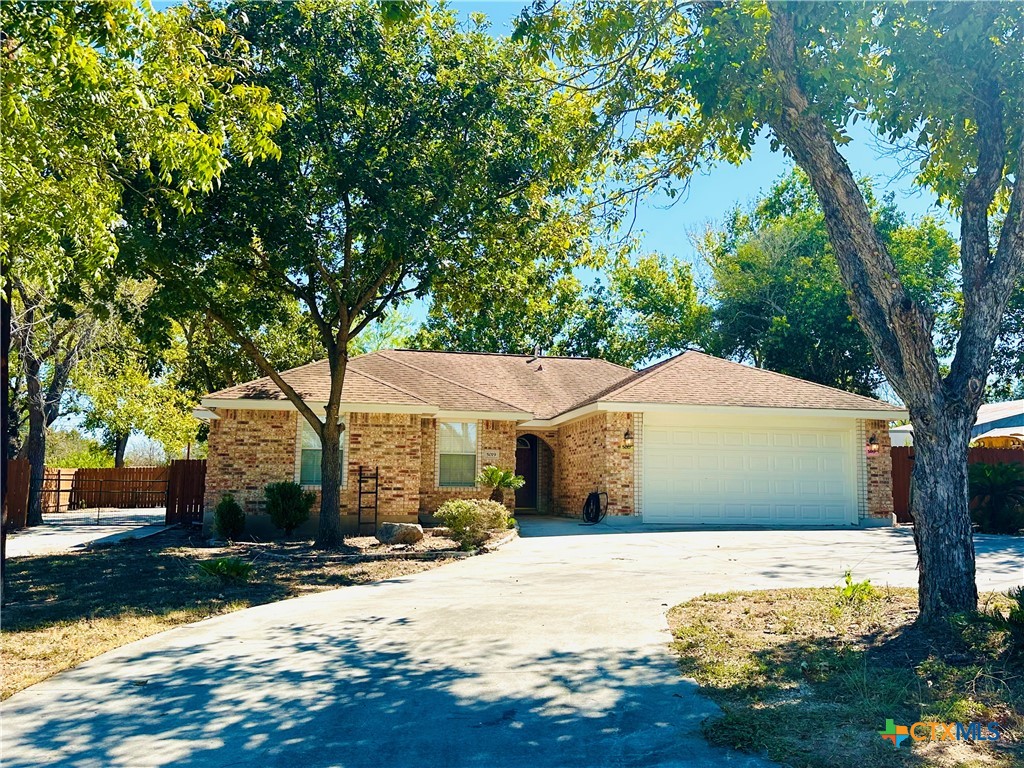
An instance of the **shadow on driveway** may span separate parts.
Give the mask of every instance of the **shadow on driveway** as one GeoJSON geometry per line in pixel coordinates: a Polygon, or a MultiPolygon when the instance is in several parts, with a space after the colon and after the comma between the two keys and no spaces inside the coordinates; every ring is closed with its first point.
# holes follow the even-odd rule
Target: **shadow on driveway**
{"type": "MultiPolygon", "coordinates": [[[[702,697],[693,696],[691,685],[666,672],[666,655],[623,652],[597,662],[582,654],[553,651],[524,667],[503,669],[505,687],[481,686],[473,665],[501,666],[516,642],[512,636],[480,658],[466,658],[455,626],[450,639],[451,664],[423,661],[416,649],[388,640],[404,633],[413,620],[368,617],[357,621],[270,628],[252,654],[240,639],[225,633],[215,653],[208,649],[196,660],[189,646],[132,655],[120,665],[118,679],[98,682],[107,689],[102,703],[80,709],[75,671],[63,677],[63,690],[44,712],[33,712],[31,690],[6,717],[4,763],[7,768],[28,768],[46,762],[68,766],[347,766],[513,766],[614,765],[627,766],[766,765],[758,759],[737,755],[724,760],[684,732],[697,733],[701,721],[713,711],[702,697]]],[[[433,648],[433,658],[445,658],[445,648],[433,648]]]]}

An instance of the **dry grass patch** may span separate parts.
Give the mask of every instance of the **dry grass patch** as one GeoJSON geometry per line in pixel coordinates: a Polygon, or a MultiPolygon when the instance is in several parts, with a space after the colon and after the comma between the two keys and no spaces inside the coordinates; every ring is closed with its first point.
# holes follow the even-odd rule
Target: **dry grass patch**
{"type": "MultiPolygon", "coordinates": [[[[848,589],[800,589],[706,595],[676,607],[668,614],[683,675],[694,678],[725,714],[704,726],[711,742],[767,756],[793,768],[863,768],[985,766],[1004,768],[1024,765],[1024,640],[999,621],[965,616],[940,632],[927,632],[913,624],[917,614],[917,591],[906,589],[877,590],[852,584],[848,589]],[[907,725],[919,721],[1000,722],[1004,735],[998,742],[906,743],[898,750],[878,735],[888,718],[907,725]]],[[[989,595],[986,607],[1008,613],[1011,602],[1007,597],[989,595]]]]}
{"type": "MultiPolygon", "coordinates": [[[[8,562],[7,604],[3,607],[0,647],[1,699],[111,649],[173,627],[243,608],[330,589],[404,576],[441,565],[445,560],[381,560],[350,562],[313,552],[307,543],[207,546],[200,535],[172,529],[156,536],[76,553],[13,559],[8,562]],[[224,579],[205,572],[198,563],[233,557],[252,565],[247,581],[224,579]]],[[[381,546],[372,539],[352,539],[344,550],[347,555],[395,553],[395,548],[381,546]]],[[[455,550],[452,540],[429,536],[413,551],[455,550]]]]}

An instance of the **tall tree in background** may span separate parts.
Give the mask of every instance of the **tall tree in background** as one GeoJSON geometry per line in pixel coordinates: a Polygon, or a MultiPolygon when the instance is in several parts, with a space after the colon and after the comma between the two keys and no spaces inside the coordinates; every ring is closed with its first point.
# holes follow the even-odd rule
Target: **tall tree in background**
{"type": "Polygon", "coordinates": [[[157,278],[166,307],[208,315],[272,379],[321,439],[322,479],[318,546],[331,547],[341,543],[340,484],[341,397],[351,342],[370,325],[408,297],[424,295],[438,274],[458,269],[486,274],[497,244],[535,241],[529,233],[547,224],[552,210],[547,201],[565,169],[569,128],[536,79],[525,76],[531,65],[512,47],[498,42],[481,27],[460,28],[453,12],[421,6],[361,2],[286,3],[239,2],[228,5],[214,17],[250,41],[255,73],[246,83],[267,88],[287,113],[283,129],[274,137],[282,152],[278,162],[237,163],[229,147],[227,161],[233,165],[194,217],[166,217],[160,230],[128,210],[125,250],[143,272],[157,278]],[[327,356],[331,389],[326,403],[310,403],[291,387],[258,344],[261,330],[280,322],[286,301],[300,301],[327,356]]]}
{"type": "Polygon", "coordinates": [[[532,39],[539,58],[550,53],[568,90],[593,102],[595,123],[608,127],[608,152],[602,167],[614,169],[610,187],[625,199],[630,191],[666,184],[673,190],[696,169],[718,161],[743,162],[766,126],[774,146],[784,148],[807,175],[822,207],[832,249],[851,306],[889,383],[908,406],[915,429],[913,516],[920,567],[920,619],[927,623],[958,611],[976,610],[975,558],[968,511],[967,444],[985,386],[1000,323],[1024,267],[1024,54],[1024,5],[1017,3],[673,3],[623,4],[601,0],[571,4],[543,3],[529,11],[517,34],[532,39]],[[963,310],[953,358],[945,373],[935,350],[935,316],[914,294],[874,224],[868,204],[840,150],[848,123],[866,118],[880,135],[916,151],[921,159],[916,181],[935,192],[959,219],[963,310]]]}
{"type": "Polygon", "coordinates": [[[467,275],[447,274],[433,290],[426,325],[410,341],[420,348],[453,349],[528,354],[538,347],[546,353],[601,358],[629,367],[705,342],[710,316],[709,308],[700,303],[690,265],[654,253],[633,259],[622,253],[606,271],[606,279],[585,287],[569,268],[573,262],[556,267],[539,262],[524,267],[507,265],[484,284],[474,288],[467,275]]]}
{"type": "MultiPolygon", "coordinates": [[[[849,307],[818,199],[806,176],[796,171],[779,180],[749,211],[733,210],[720,230],[709,230],[697,244],[711,271],[710,298],[714,300],[711,351],[797,377],[871,396],[884,380],[868,340],[849,307]]],[[[956,306],[954,276],[957,246],[948,232],[930,217],[909,225],[896,209],[890,197],[877,201],[866,182],[862,182],[875,229],[884,240],[914,296],[948,324],[956,306]]]]}

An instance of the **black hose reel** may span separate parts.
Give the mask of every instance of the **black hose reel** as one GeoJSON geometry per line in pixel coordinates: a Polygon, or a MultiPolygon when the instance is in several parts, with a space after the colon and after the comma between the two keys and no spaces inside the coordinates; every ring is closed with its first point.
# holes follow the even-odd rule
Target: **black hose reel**
{"type": "Polygon", "coordinates": [[[608,502],[608,494],[604,492],[595,491],[588,494],[583,506],[582,515],[582,525],[595,525],[601,522],[607,514],[608,502]]]}

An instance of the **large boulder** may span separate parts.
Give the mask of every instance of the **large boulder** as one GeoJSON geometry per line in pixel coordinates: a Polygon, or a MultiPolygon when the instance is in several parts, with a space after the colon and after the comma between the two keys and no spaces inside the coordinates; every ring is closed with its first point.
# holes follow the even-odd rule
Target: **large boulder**
{"type": "Polygon", "coordinates": [[[383,544],[413,544],[423,539],[424,535],[422,527],[418,524],[385,522],[378,525],[376,539],[383,544]]]}

